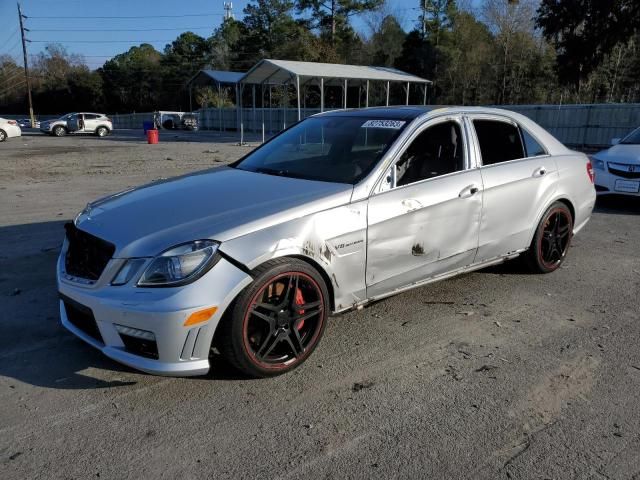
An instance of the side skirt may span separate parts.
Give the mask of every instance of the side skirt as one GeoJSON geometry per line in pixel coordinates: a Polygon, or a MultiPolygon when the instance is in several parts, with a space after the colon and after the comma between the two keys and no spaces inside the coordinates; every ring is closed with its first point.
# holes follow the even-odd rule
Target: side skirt
{"type": "Polygon", "coordinates": [[[393,296],[415,288],[446,279],[465,273],[467,273],[491,266],[503,263],[508,260],[516,258],[529,249],[527,248],[515,251],[503,256],[498,257],[479,263],[473,264],[445,273],[424,279],[376,296],[372,297],[343,309],[335,311],[334,313],[341,313],[355,309],[361,309],[369,303],[393,296]]]}

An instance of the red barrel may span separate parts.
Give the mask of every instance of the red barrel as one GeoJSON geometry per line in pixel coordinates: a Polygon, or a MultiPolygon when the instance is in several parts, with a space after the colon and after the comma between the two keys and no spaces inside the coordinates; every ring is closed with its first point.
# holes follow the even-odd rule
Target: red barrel
{"type": "Polygon", "coordinates": [[[157,129],[150,129],[146,132],[148,143],[149,144],[157,144],[159,141],[159,133],[157,129]]]}

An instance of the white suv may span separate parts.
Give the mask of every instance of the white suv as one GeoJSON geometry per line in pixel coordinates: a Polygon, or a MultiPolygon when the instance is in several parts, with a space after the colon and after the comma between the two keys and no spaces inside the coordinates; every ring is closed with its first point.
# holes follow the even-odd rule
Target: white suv
{"type": "Polygon", "coordinates": [[[63,136],[69,133],[83,133],[94,134],[101,137],[108,135],[112,132],[113,128],[112,122],[105,114],[93,113],[70,113],[56,120],[41,122],[40,130],[46,133],[56,136],[63,136]]]}

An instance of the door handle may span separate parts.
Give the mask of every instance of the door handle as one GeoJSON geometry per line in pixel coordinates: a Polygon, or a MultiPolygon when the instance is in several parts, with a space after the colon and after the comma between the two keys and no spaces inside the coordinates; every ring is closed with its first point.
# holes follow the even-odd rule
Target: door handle
{"type": "Polygon", "coordinates": [[[403,207],[407,209],[407,211],[411,211],[416,210],[422,207],[423,206],[420,201],[417,200],[412,198],[408,198],[410,199],[403,199],[401,203],[403,207]]]}
{"type": "Polygon", "coordinates": [[[546,168],[543,166],[536,169],[533,174],[533,177],[540,177],[544,176],[547,172],[546,168]]]}
{"type": "Polygon", "coordinates": [[[479,187],[473,184],[464,188],[459,194],[459,198],[466,198],[470,197],[474,195],[480,191],[479,187]]]}

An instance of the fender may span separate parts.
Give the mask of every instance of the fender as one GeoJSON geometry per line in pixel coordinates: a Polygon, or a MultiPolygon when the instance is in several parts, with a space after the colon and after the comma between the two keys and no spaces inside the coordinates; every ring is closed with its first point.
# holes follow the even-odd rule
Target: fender
{"type": "Polygon", "coordinates": [[[575,153],[574,154],[561,156],[555,158],[558,169],[559,179],[556,190],[551,198],[542,208],[537,211],[536,220],[530,232],[529,239],[529,245],[533,238],[538,225],[547,209],[556,201],[562,201],[567,205],[571,212],[573,219],[574,234],[578,232],[589,220],[595,204],[596,195],[595,188],[588,178],[586,170],[586,166],[589,161],[585,154],[575,153]],[[585,198],[582,203],[577,202],[578,198],[585,198]]]}
{"type": "Polygon", "coordinates": [[[233,262],[240,264],[250,271],[272,259],[288,256],[293,256],[307,260],[318,269],[323,276],[332,283],[328,286],[333,292],[333,303],[334,311],[342,311],[366,300],[365,271],[366,260],[367,200],[337,207],[266,228],[222,243],[219,251],[233,262]]]}

